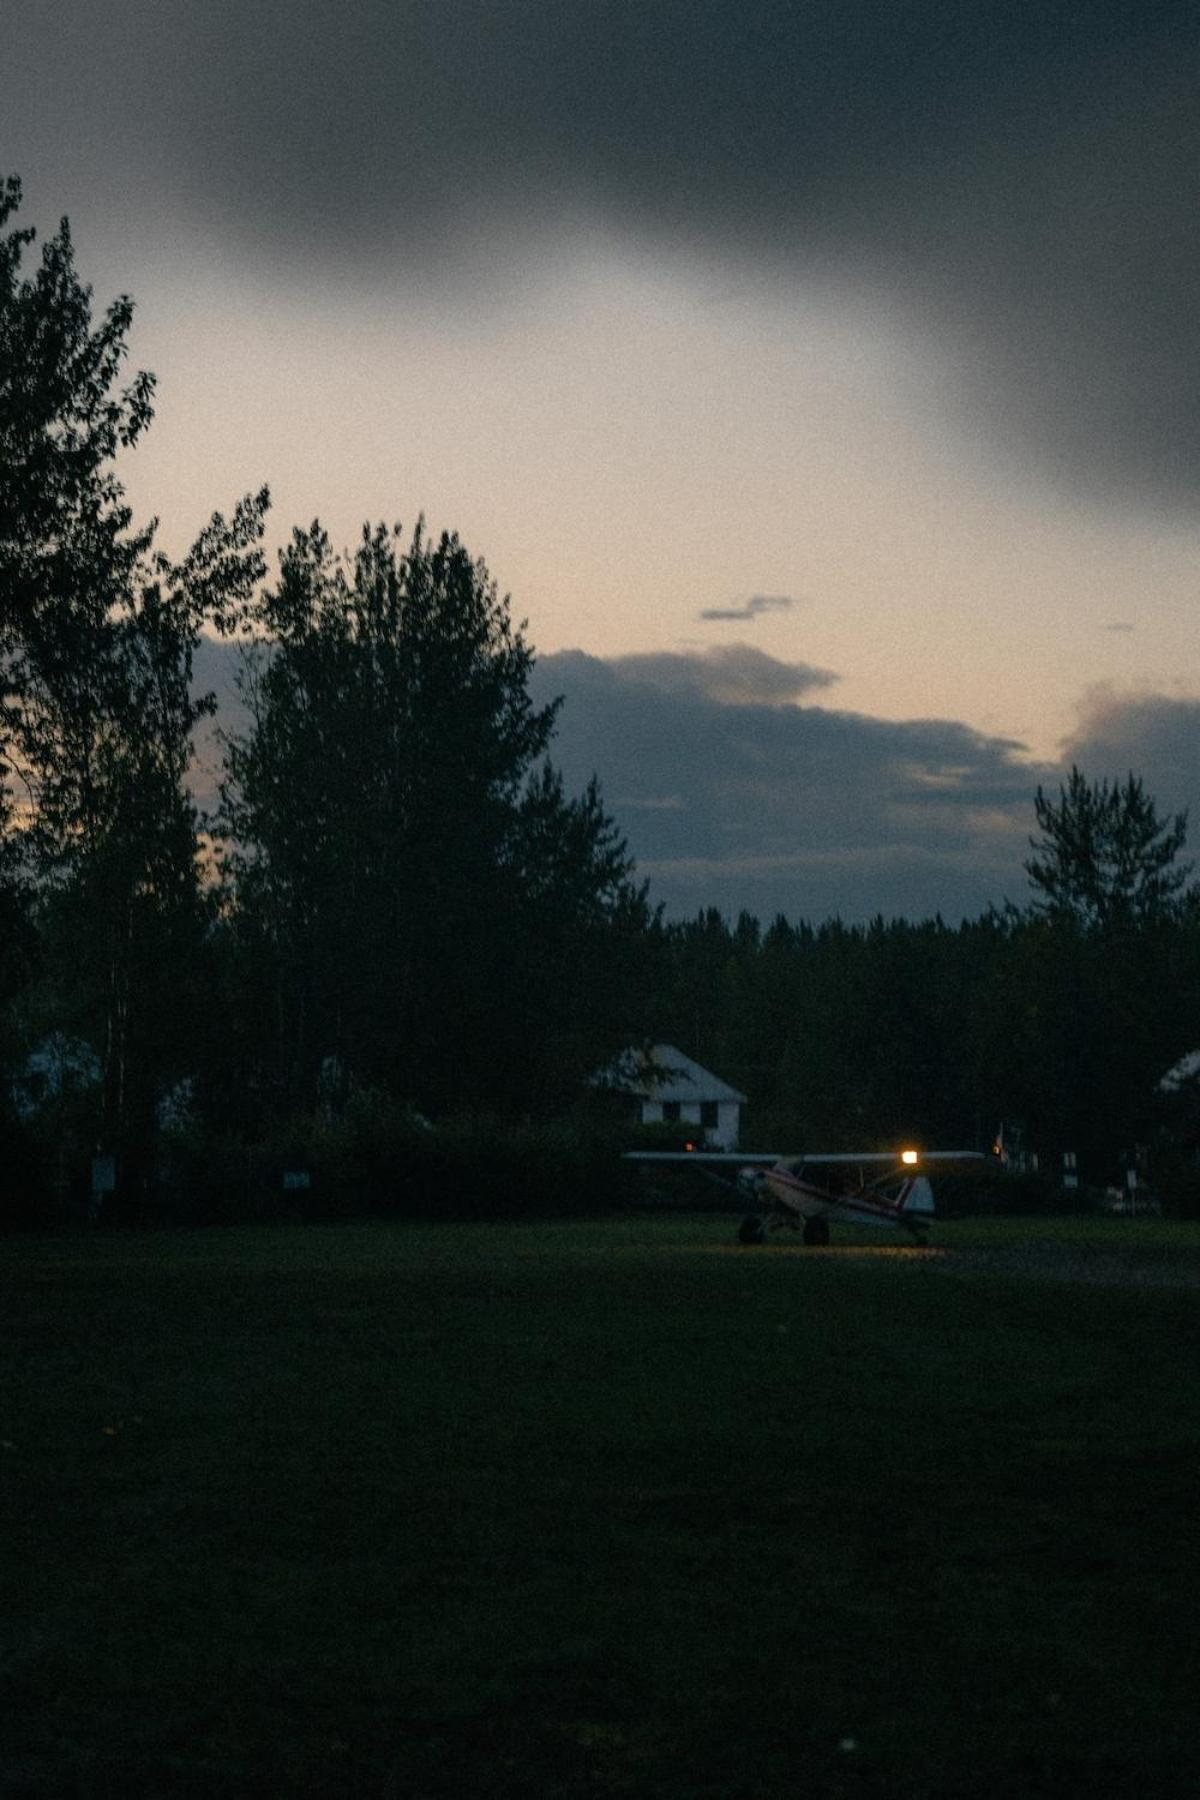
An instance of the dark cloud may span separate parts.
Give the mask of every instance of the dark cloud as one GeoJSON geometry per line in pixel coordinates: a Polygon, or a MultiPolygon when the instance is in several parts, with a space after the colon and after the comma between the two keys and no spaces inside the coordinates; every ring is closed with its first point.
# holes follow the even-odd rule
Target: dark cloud
{"type": "Polygon", "coordinates": [[[192,689],[194,695],[213,694],[217,703],[216,714],[200,722],[194,738],[192,767],[189,785],[196,803],[204,810],[211,810],[216,805],[224,752],[221,734],[240,734],[247,730],[250,720],[249,712],[238,687],[238,677],[244,652],[234,643],[203,639],[194,654],[192,689]]]}
{"type": "Polygon", "coordinates": [[[870,918],[873,914],[971,916],[1006,898],[1022,899],[1034,787],[1058,772],[1024,762],[1013,740],[986,737],[955,721],[890,722],[812,706],[730,703],[707,690],[708,657],[670,659],[675,665],[694,663],[694,680],[654,684],[641,679],[637,664],[658,659],[601,660],[576,651],[544,657],[535,670],[537,697],[565,696],[554,753],[573,789],[598,772],[605,797],[656,897],[679,915],[712,903],[731,913],[746,908],[762,916],[870,918]]]}
{"type": "Polygon", "coordinates": [[[196,216],[264,261],[281,260],[306,276],[354,266],[402,280],[451,283],[474,302],[524,273],[540,237],[589,219],[719,261],[732,280],[814,273],[887,293],[936,336],[977,417],[1007,442],[1035,444],[1048,473],[1193,502],[1200,465],[1200,337],[1197,329],[1200,10],[1189,0],[1045,0],[1039,5],[964,6],[961,0],[850,0],[818,7],[787,0],[509,0],[345,0],[339,7],[275,0],[112,0],[105,5],[14,0],[6,12],[0,155],[34,178],[42,161],[67,194],[103,193],[123,222],[148,208],[163,231],[196,216]]]}
{"type": "MultiPolygon", "coordinates": [[[[606,806],[619,823],[656,900],[678,917],[712,904],[733,915],[745,908],[766,919],[781,911],[795,919],[945,916],[949,920],[979,915],[989,904],[1023,898],[1035,785],[1057,781],[1060,770],[1022,761],[1019,744],[947,720],[888,722],[861,715],[781,702],[784,689],[795,688],[794,665],[778,663],[777,691],[763,678],[761,653],[751,652],[767,702],[725,698],[711,687],[713,655],[624,658],[609,662],[572,650],[537,661],[531,685],[536,703],[564,697],[552,755],[576,793],[598,773],[606,806]]],[[[219,695],[219,726],[240,731],[247,718],[234,684],[239,652],[230,645],[204,643],[196,660],[195,687],[219,695]]],[[[221,749],[212,725],[202,731],[194,788],[202,805],[214,798],[221,749]]],[[[1200,703],[1191,722],[1194,764],[1200,754],[1200,703]]]]}
{"type": "Polygon", "coordinates": [[[1130,772],[1141,778],[1163,814],[1188,809],[1192,825],[1192,852],[1200,852],[1200,700],[1170,697],[1159,694],[1122,694],[1108,687],[1096,687],[1084,699],[1075,731],[1062,744],[1064,765],[1077,764],[1091,780],[1123,780],[1130,772]]]}
{"type": "Polygon", "coordinates": [[[763,612],[781,612],[790,610],[799,603],[794,597],[782,595],[753,595],[744,602],[721,608],[707,608],[700,611],[697,617],[702,621],[745,621],[753,619],[763,612]]]}
{"type": "MultiPolygon", "coordinates": [[[[687,915],[707,905],[769,917],[865,919],[875,915],[970,917],[1006,899],[1024,900],[1035,787],[1054,791],[1073,762],[1092,780],[1141,776],[1163,815],[1188,808],[1193,825],[1191,850],[1200,852],[1200,700],[1093,688],[1085,698],[1059,764],[1033,764],[1012,739],[985,736],[953,720],[891,721],[783,701],[798,666],[779,663],[775,690],[760,666],[773,660],[750,652],[766,700],[726,699],[712,684],[713,653],[603,660],[573,650],[539,659],[531,682],[537,702],[564,696],[553,754],[575,792],[595,773],[653,893],[675,915],[687,915]]],[[[204,643],[196,659],[196,688],[216,690],[223,727],[242,729],[247,718],[234,684],[239,654],[232,646],[204,643]]],[[[214,797],[221,749],[213,725],[202,731],[195,789],[205,805],[214,797]]]]}
{"type": "Polygon", "coordinates": [[[614,659],[608,664],[625,683],[679,696],[692,695],[728,705],[792,705],[805,693],[830,687],[839,679],[835,673],[801,662],[783,662],[748,644],[738,643],[686,654],[665,652],[627,655],[614,659]]]}

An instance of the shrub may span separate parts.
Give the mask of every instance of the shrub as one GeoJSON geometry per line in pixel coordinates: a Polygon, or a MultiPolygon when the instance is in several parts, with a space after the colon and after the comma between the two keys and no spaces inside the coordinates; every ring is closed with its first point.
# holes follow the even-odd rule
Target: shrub
{"type": "Polygon", "coordinates": [[[993,1161],[980,1167],[965,1165],[930,1171],[937,1211],[942,1217],[960,1217],[988,1214],[1050,1215],[1082,1210],[1087,1202],[1081,1192],[1069,1193],[1043,1173],[1033,1171],[1009,1172],[993,1161]]]}
{"type": "Polygon", "coordinates": [[[15,1231],[40,1229],[58,1222],[61,1207],[48,1178],[44,1154],[34,1134],[25,1123],[9,1114],[0,1113],[0,1231],[15,1231]]]}
{"type": "Polygon", "coordinates": [[[1154,1189],[1165,1215],[1176,1218],[1193,1220],[1200,1219],[1200,1170],[1195,1161],[1183,1154],[1159,1159],[1154,1168],[1154,1189]]]}
{"type": "Polygon", "coordinates": [[[469,1219],[574,1216],[604,1212],[620,1202],[628,1186],[628,1167],[619,1160],[628,1135],[610,1126],[577,1121],[516,1123],[476,1114],[453,1115],[433,1125],[413,1109],[375,1092],[354,1094],[341,1115],[304,1114],[276,1123],[257,1143],[243,1143],[218,1134],[190,1130],[165,1137],[160,1165],[160,1218],[171,1223],[211,1223],[273,1219],[324,1220],[375,1215],[435,1219],[469,1219]],[[307,1176],[307,1187],[285,1186],[288,1172],[307,1176]]]}

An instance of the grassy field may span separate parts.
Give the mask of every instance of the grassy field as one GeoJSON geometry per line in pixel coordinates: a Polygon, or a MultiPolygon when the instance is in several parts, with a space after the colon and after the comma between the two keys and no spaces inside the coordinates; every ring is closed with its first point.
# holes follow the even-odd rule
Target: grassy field
{"type": "Polygon", "coordinates": [[[847,1796],[1193,1795],[1199,1791],[1200,1227],[1142,1221],[960,1223],[939,1229],[933,1255],[846,1233],[831,1251],[733,1247],[731,1221],[715,1216],[447,1228],[383,1224],[10,1241],[2,1246],[4,1367],[0,1438],[0,1796],[250,1795],[847,1796]]]}

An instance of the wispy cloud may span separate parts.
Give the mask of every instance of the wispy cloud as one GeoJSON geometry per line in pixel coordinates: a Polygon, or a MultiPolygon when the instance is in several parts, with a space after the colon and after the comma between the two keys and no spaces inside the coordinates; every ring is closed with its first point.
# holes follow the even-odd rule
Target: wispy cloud
{"type": "Polygon", "coordinates": [[[707,608],[700,611],[697,617],[702,621],[750,621],[763,612],[785,612],[801,603],[796,597],[785,595],[753,595],[748,600],[723,607],[707,608]]]}

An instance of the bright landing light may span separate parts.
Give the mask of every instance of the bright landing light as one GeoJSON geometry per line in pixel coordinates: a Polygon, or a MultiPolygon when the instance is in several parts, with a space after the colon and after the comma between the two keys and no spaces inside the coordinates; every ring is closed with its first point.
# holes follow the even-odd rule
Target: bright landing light
{"type": "Polygon", "coordinates": [[[901,1160],[904,1165],[916,1165],[918,1161],[918,1152],[912,1149],[902,1151],[901,1160]]]}

